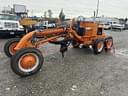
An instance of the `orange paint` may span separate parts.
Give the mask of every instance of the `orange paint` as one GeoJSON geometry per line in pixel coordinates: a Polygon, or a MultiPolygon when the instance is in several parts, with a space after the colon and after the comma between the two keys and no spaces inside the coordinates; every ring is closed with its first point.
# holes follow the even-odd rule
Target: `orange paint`
{"type": "Polygon", "coordinates": [[[32,68],[36,63],[36,58],[32,55],[27,55],[23,57],[22,56],[20,63],[22,68],[27,69],[32,68]]]}
{"type": "MultiPolygon", "coordinates": [[[[36,48],[43,44],[48,42],[51,41],[55,41],[57,39],[62,37],[76,40],[79,44],[90,45],[92,45],[95,40],[98,39],[105,39],[107,37],[105,33],[103,32],[103,28],[99,27],[100,26],[96,23],[92,22],[81,22],[80,25],[81,28],[85,28],[85,32],[84,36],[82,36],[78,35],[75,29],[71,29],[74,27],[66,28],[68,29],[60,28],[46,29],[42,31],[33,31],[25,35],[20,41],[14,49],[16,50],[16,51],[26,47],[32,47],[36,48]],[[43,37],[37,41],[36,41],[33,45],[31,41],[34,34],[35,37],[43,37]],[[100,33],[101,31],[101,35],[100,33]]],[[[100,48],[100,45],[99,46],[100,48]]]]}
{"type": "Polygon", "coordinates": [[[9,46],[10,53],[11,52],[13,54],[17,53],[16,52],[16,50],[14,49],[18,43],[19,42],[15,42],[13,43],[9,46]]]}
{"type": "Polygon", "coordinates": [[[112,41],[108,41],[106,42],[106,46],[109,50],[110,49],[113,43],[112,41]]]}

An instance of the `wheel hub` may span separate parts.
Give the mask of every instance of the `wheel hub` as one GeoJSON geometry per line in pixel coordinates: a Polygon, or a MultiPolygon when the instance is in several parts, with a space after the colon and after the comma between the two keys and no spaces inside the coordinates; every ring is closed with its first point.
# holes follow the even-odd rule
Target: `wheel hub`
{"type": "Polygon", "coordinates": [[[106,46],[107,44],[107,48],[111,48],[112,44],[112,42],[111,41],[107,41],[106,46]]]}
{"type": "Polygon", "coordinates": [[[18,42],[15,42],[11,44],[9,48],[11,54],[15,54],[16,52],[16,50],[14,49],[16,46],[18,42]]]}
{"type": "Polygon", "coordinates": [[[20,63],[22,68],[27,69],[32,68],[36,63],[36,58],[32,55],[27,55],[23,57],[22,58],[20,63]]]}
{"type": "Polygon", "coordinates": [[[103,43],[101,42],[99,42],[97,46],[98,51],[101,51],[103,47],[103,43]]]}

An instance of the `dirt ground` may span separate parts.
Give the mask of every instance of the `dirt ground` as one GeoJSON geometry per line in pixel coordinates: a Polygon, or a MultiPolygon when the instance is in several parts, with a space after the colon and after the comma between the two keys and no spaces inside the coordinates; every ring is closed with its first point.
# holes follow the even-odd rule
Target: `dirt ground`
{"type": "Polygon", "coordinates": [[[102,54],[96,55],[93,54],[92,51],[86,48],[75,49],[71,48],[66,53],[65,58],[62,58],[60,53],[58,52],[59,50],[59,46],[50,45],[46,45],[40,48],[40,49],[44,55],[45,59],[44,65],[38,74],[24,78],[22,78],[13,73],[10,67],[10,58],[6,57],[3,51],[3,49],[4,43],[8,40],[4,39],[0,39],[0,96],[128,96],[128,43],[128,31],[126,30],[124,31],[108,31],[107,33],[112,35],[114,39],[115,49],[116,47],[115,53],[107,53],[103,52],[102,54]]]}

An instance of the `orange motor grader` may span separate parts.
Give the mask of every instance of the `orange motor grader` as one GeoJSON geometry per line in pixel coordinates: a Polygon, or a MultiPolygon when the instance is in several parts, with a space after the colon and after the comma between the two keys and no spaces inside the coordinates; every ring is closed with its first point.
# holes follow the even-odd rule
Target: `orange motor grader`
{"type": "Polygon", "coordinates": [[[102,26],[99,26],[99,24],[95,22],[90,22],[81,21],[77,22],[76,22],[69,25],[63,25],[59,26],[56,28],[40,30],[37,30],[30,32],[20,39],[15,38],[10,40],[5,44],[4,48],[5,54],[9,57],[11,57],[11,67],[12,69],[17,75],[22,76],[29,76],[34,74],[38,72],[41,68],[43,64],[44,60],[44,58],[42,54],[38,48],[45,43],[49,43],[58,44],[60,45],[60,51],[62,54],[62,56],[64,56],[64,52],[67,51],[68,47],[70,44],[74,47],[79,47],[80,44],[87,47],[92,46],[93,52],[96,54],[100,54],[103,50],[107,51],[112,49],[113,47],[113,39],[110,35],[109,38],[103,31],[103,30],[102,26]]]}

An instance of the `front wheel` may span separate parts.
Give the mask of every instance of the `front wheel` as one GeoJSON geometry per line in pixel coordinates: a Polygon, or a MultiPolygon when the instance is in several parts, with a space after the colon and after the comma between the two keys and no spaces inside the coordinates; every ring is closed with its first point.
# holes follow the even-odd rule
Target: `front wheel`
{"type": "Polygon", "coordinates": [[[23,77],[24,76],[29,76],[34,74],[38,72],[41,68],[43,64],[44,60],[43,56],[39,50],[34,48],[24,48],[20,50],[16,53],[16,54],[12,56],[11,61],[11,67],[14,73],[16,73],[18,75],[23,77]]]}

